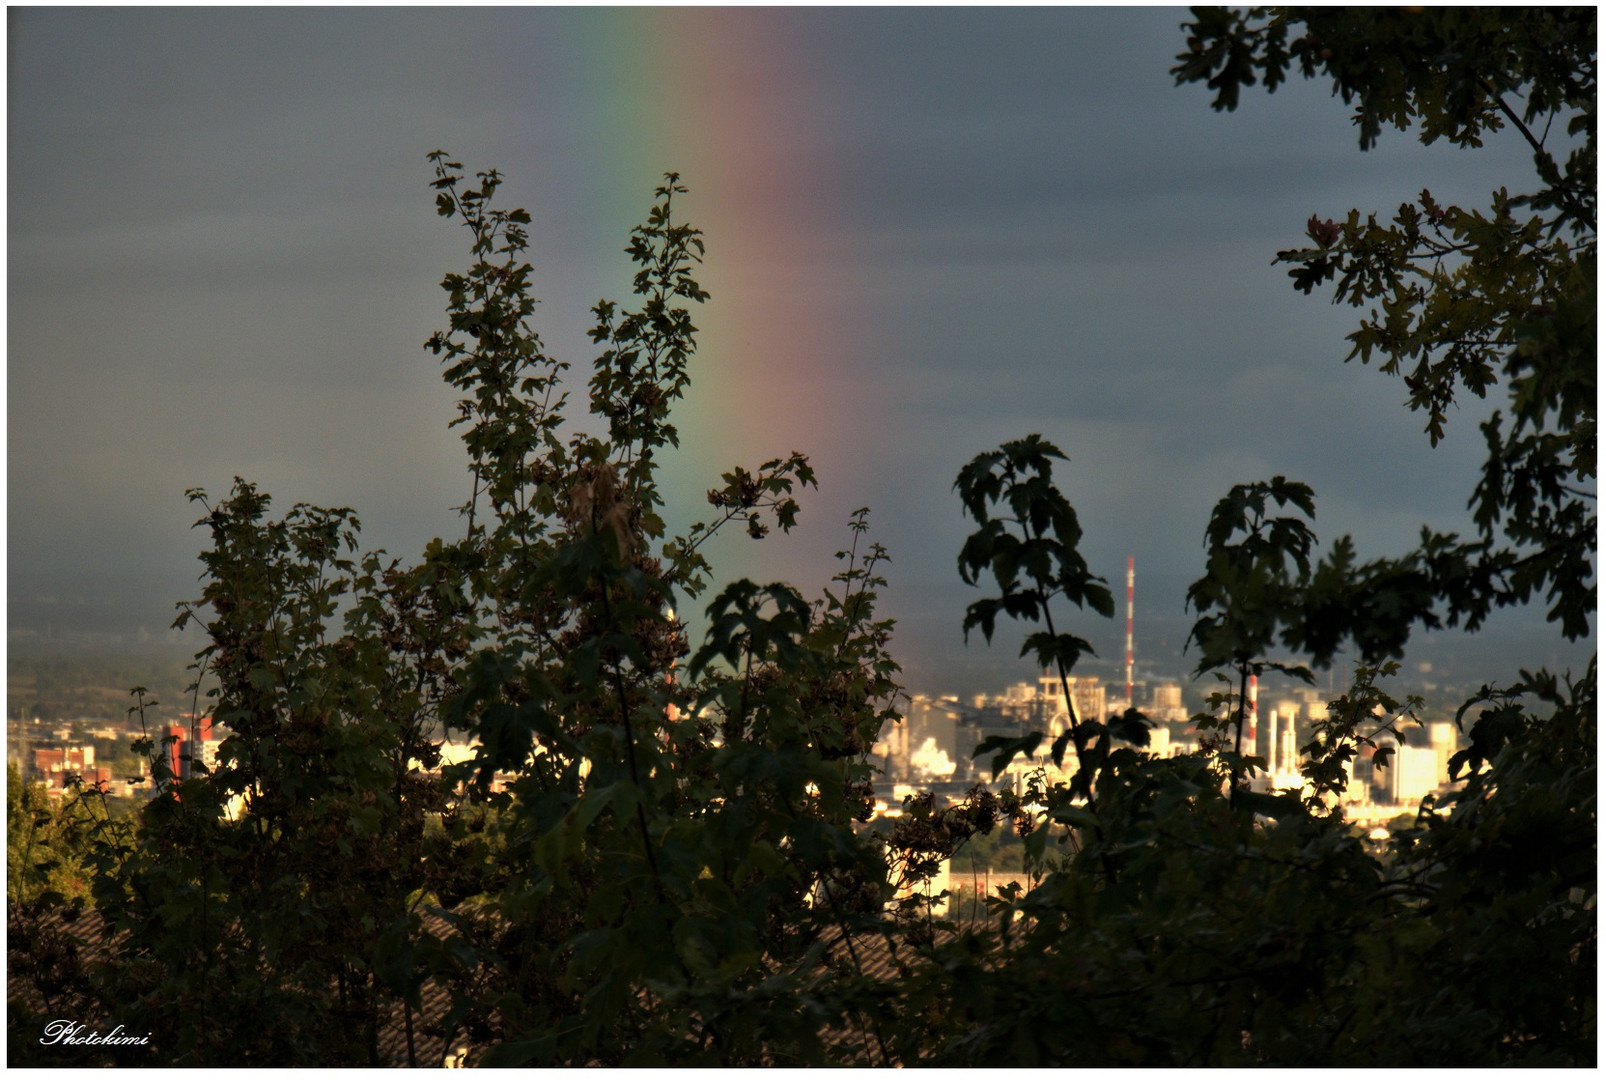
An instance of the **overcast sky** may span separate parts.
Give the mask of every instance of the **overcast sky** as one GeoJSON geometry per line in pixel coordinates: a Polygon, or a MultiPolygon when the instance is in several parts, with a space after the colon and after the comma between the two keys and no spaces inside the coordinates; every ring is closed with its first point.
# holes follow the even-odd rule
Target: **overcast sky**
{"type": "MultiPolygon", "coordinates": [[[[1006,439],[1040,431],[1070,455],[1058,480],[1082,517],[1087,558],[1118,592],[1128,554],[1138,561],[1138,660],[1158,676],[1182,673],[1183,590],[1202,571],[1205,518],[1230,485],[1283,473],[1315,487],[1322,543],[1350,532],[1365,556],[1404,552],[1422,524],[1461,530],[1482,447],[1471,407],[1432,451],[1397,381],[1343,360],[1357,313],[1295,292],[1272,254],[1299,244],[1309,215],[1393,209],[1426,186],[1444,203],[1532,186],[1530,161],[1515,135],[1467,153],[1393,133],[1362,155],[1344,106],[1316,84],[1247,92],[1237,113],[1215,114],[1203,87],[1174,87],[1167,72],[1182,44],[1182,9],[587,10],[118,10],[9,9],[8,598],[11,629],[161,632],[176,600],[196,595],[200,544],[186,488],[222,493],[236,474],[258,481],[278,501],[353,506],[367,543],[404,556],[461,527],[450,510],[468,494],[449,392],[421,343],[444,322],[439,278],[467,261],[460,230],[434,215],[425,153],[442,146],[469,167],[502,170],[506,202],[530,208],[542,332],[551,353],[589,370],[588,308],[601,297],[627,300],[624,243],[662,171],[677,169],[691,190],[679,206],[709,239],[695,386],[681,417],[685,449],[667,473],[677,527],[699,518],[720,470],[797,450],[813,455],[821,478],[792,537],[725,541],[716,553],[734,573],[791,580],[810,594],[826,581],[850,511],[865,504],[892,560],[884,603],[913,690],[988,690],[1027,673],[1008,644],[962,646],[956,555],[966,530],[951,484],[964,461],[1006,439]]],[[[1477,648],[1533,664],[1568,657],[1534,615],[1506,617],[1477,648]]],[[[1078,625],[1107,661],[1119,661],[1121,625],[1085,616],[1078,625]]],[[[1470,648],[1458,633],[1423,645],[1442,670],[1470,648]]]]}

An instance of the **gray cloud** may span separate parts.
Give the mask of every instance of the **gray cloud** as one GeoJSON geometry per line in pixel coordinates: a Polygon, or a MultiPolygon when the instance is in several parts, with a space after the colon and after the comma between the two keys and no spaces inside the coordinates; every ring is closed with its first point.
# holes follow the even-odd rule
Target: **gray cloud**
{"type": "MultiPolygon", "coordinates": [[[[748,153],[784,170],[809,146],[819,217],[783,258],[844,351],[829,430],[778,414],[766,433],[820,452],[831,468],[798,536],[720,548],[742,572],[818,580],[829,573],[847,512],[867,502],[894,557],[887,608],[899,618],[914,678],[1014,672],[1013,649],[959,648],[959,613],[968,598],[952,569],[964,525],[950,492],[954,471],[975,452],[1036,429],[1062,444],[1091,559],[1112,578],[1137,555],[1153,642],[1181,645],[1181,590],[1198,568],[1204,516],[1231,483],[1285,471],[1317,487],[1322,536],[1354,531],[1371,554],[1407,544],[1420,521],[1459,528],[1479,449],[1470,408],[1445,446],[1430,452],[1395,383],[1340,361],[1357,314],[1293,292],[1271,253],[1297,242],[1308,214],[1392,208],[1426,184],[1449,200],[1525,182],[1530,165],[1515,140],[1469,156],[1394,136],[1360,155],[1344,108],[1315,85],[1294,84],[1215,115],[1202,88],[1170,85],[1180,10],[729,9],[701,46],[721,63],[685,74],[716,86],[729,65],[764,66],[742,50],[757,26],[807,79],[751,79],[749,115],[785,114],[794,127],[687,127],[708,153],[748,153]]],[[[449,507],[464,498],[449,393],[419,345],[439,321],[437,280],[461,259],[458,238],[428,210],[423,153],[443,144],[473,168],[496,164],[534,213],[545,332],[553,349],[584,365],[585,307],[610,283],[589,277],[601,224],[614,251],[628,223],[596,222],[583,197],[636,182],[617,163],[630,150],[673,153],[667,135],[598,128],[598,104],[652,57],[597,54],[602,28],[635,27],[639,39],[672,50],[681,11],[12,9],[9,17],[9,588],[13,628],[72,618],[92,625],[159,625],[194,582],[197,542],[182,491],[248,474],[285,499],[356,505],[374,542],[402,554],[455,525],[449,507]]],[[[721,297],[764,299],[753,267],[724,265],[715,245],[708,335],[730,325],[721,297]]],[[[774,342],[709,342],[710,349],[763,361],[774,342]]],[[[677,463],[673,487],[694,499],[710,479],[677,463]]],[[[669,89],[663,115],[691,115],[669,89]]]]}

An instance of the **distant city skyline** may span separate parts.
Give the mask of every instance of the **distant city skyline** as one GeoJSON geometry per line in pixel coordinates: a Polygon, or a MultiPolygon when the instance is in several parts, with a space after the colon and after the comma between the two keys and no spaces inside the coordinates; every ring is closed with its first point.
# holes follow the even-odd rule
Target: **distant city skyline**
{"type": "MultiPolygon", "coordinates": [[[[1019,792],[1042,769],[1050,783],[1067,783],[1077,768],[1071,758],[1053,765],[1049,741],[1066,729],[1066,714],[1058,678],[1045,674],[1040,680],[1019,682],[993,694],[979,694],[970,701],[913,696],[901,722],[884,726],[870,756],[877,765],[878,814],[897,817],[902,796],[933,789],[953,799],[976,782],[1004,782],[1019,792]],[[1046,736],[1033,756],[1017,756],[1001,773],[993,774],[991,756],[974,752],[990,736],[1014,739],[1034,731],[1046,736]]],[[[1389,747],[1386,766],[1374,766],[1374,745],[1358,747],[1342,797],[1349,820],[1379,825],[1403,814],[1414,815],[1424,795],[1448,788],[1450,756],[1469,742],[1443,710],[1423,708],[1419,726],[1406,721],[1397,733],[1378,731],[1376,747],[1389,747]]],[[[1327,715],[1327,704],[1319,690],[1293,687],[1261,699],[1257,726],[1254,689],[1251,684],[1249,714],[1244,726],[1244,753],[1262,759],[1266,768],[1255,770],[1249,786],[1258,791],[1297,790],[1306,786],[1300,750],[1309,740],[1314,724],[1327,715]]],[[[1179,685],[1167,682],[1136,702],[1149,716],[1147,751],[1162,759],[1194,751],[1199,739],[1189,711],[1177,704],[1179,685]]],[[[1098,680],[1072,678],[1069,683],[1079,718],[1124,709],[1125,701],[1108,701],[1098,680]]]]}
{"type": "MultiPolygon", "coordinates": [[[[1492,403],[1463,403],[1442,446],[1431,450],[1398,382],[1343,359],[1357,312],[1295,293],[1272,254],[1298,244],[1308,216],[1392,210],[1427,186],[1444,203],[1532,185],[1531,160],[1515,133],[1464,153],[1391,131],[1362,155],[1345,108],[1321,86],[1296,82],[1217,115],[1202,88],[1170,85],[1185,9],[332,9],[10,9],[9,13],[8,625],[14,633],[164,633],[175,602],[198,593],[192,486],[221,495],[236,474],[262,483],[282,512],[298,501],[355,508],[366,542],[404,558],[461,527],[451,510],[467,492],[449,393],[421,342],[444,321],[438,279],[466,259],[460,231],[433,215],[424,154],[442,146],[470,169],[499,168],[507,204],[530,208],[542,337],[583,383],[591,358],[588,309],[600,296],[628,300],[624,242],[663,170],[677,169],[691,190],[678,206],[710,242],[693,389],[679,417],[684,449],[665,469],[672,532],[705,515],[701,495],[726,468],[803,450],[820,475],[793,536],[723,539],[712,552],[725,575],[789,580],[812,595],[829,579],[851,510],[869,504],[873,537],[891,550],[881,613],[899,619],[894,648],[912,688],[937,693],[989,690],[1031,675],[1013,630],[963,644],[956,554],[967,528],[950,487],[961,464],[1004,440],[1040,431],[1071,457],[1055,476],[1081,515],[1087,559],[1119,595],[1128,555],[1136,559],[1135,661],[1139,672],[1184,676],[1185,588],[1201,572],[1206,515],[1232,484],[1283,473],[1315,487],[1322,545],[1352,532],[1363,558],[1407,550],[1420,526],[1471,531],[1465,506],[1483,449],[1476,425],[1492,403]]],[[[1414,642],[1407,660],[1501,679],[1523,665],[1580,663],[1593,641],[1566,647],[1537,610],[1500,613],[1483,636],[1442,633],[1414,642]]],[[[1122,666],[1124,622],[1069,614],[1110,671],[1122,666]]]]}

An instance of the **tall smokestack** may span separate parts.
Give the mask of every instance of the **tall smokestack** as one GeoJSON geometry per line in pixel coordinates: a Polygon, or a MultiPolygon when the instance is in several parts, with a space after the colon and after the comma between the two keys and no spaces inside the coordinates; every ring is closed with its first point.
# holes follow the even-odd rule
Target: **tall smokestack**
{"type": "Polygon", "coordinates": [[[1134,559],[1130,555],[1127,562],[1126,581],[1126,624],[1125,647],[1125,669],[1126,697],[1129,707],[1135,707],[1133,696],[1133,622],[1134,600],[1134,559]]]}
{"type": "Polygon", "coordinates": [[[1247,720],[1247,728],[1246,735],[1250,746],[1254,748],[1257,735],[1258,707],[1258,676],[1250,675],[1248,685],[1247,720]]]}

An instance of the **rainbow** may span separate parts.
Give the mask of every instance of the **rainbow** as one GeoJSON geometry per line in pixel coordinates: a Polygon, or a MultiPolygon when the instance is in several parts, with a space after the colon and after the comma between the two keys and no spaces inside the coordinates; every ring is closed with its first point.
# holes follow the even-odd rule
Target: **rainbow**
{"type": "MultiPolygon", "coordinates": [[[[641,219],[663,171],[678,170],[691,192],[677,200],[677,216],[704,229],[709,258],[699,278],[712,299],[693,315],[701,331],[692,388],[676,414],[683,450],[666,468],[664,482],[671,504],[706,510],[701,494],[734,464],[753,466],[796,449],[811,455],[823,490],[843,481],[852,467],[845,448],[864,439],[847,437],[853,426],[870,422],[851,376],[857,335],[837,308],[843,285],[816,274],[823,246],[839,233],[826,210],[835,170],[808,104],[808,60],[787,42],[782,13],[748,9],[630,8],[571,12],[579,21],[581,42],[569,63],[570,99],[584,102],[599,168],[583,211],[587,225],[619,239],[597,254],[599,272],[619,285],[609,298],[627,301],[628,277],[621,250],[626,230],[641,219]]],[[[837,521],[822,521],[805,501],[805,521],[836,536],[837,521]]]]}

